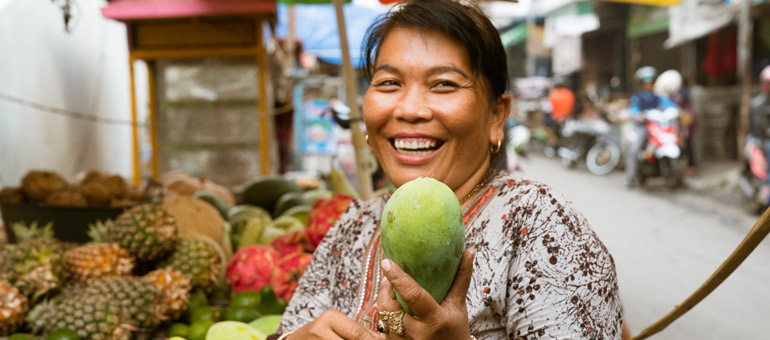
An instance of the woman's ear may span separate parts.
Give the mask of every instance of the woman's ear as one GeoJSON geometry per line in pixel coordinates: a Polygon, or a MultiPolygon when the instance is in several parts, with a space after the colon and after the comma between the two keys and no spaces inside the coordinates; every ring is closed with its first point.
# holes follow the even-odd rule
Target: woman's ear
{"type": "Polygon", "coordinates": [[[505,122],[509,114],[511,106],[511,97],[506,93],[505,93],[496,99],[494,106],[491,111],[490,124],[490,144],[495,144],[499,141],[502,141],[504,137],[504,130],[505,122]]]}

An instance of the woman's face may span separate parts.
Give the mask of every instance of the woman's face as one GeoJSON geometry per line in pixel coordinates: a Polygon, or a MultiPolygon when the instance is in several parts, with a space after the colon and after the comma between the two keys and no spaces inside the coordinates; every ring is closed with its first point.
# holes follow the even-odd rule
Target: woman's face
{"type": "Polygon", "coordinates": [[[489,165],[490,153],[489,146],[503,139],[503,127],[510,103],[507,95],[490,103],[486,82],[472,71],[467,53],[461,44],[437,32],[423,31],[412,28],[394,28],[382,43],[370,86],[364,98],[363,113],[370,144],[385,172],[395,185],[399,186],[420,176],[432,177],[446,184],[459,195],[463,191],[469,192],[482,177],[489,165]]]}

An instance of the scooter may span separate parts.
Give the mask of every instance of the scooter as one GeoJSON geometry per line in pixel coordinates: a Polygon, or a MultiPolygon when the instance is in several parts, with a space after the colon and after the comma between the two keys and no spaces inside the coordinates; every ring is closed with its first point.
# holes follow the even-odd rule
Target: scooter
{"type": "Polygon", "coordinates": [[[560,146],[556,152],[562,160],[562,164],[569,168],[574,168],[581,159],[585,160],[586,166],[591,173],[597,175],[605,175],[613,171],[620,161],[621,157],[621,151],[619,145],[608,137],[611,130],[610,124],[603,120],[598,118],[587,120],[578,120],[570,119],[565,122],[561,132],[560,146]]]}
{"type": "Polygon", "coordinates": [[[677,123],[678,112],[678,108],[668,108],[664,110],[654,109],[647,110],[643,113],[646,121],[646,128],[649,138],[645,148],[640,151],[639,158],[639,164],[637,174],[637,179],[640,185],[644,185],[648,177],[663,177],[667,186],[671,188],[675,188],[682,184],[682,173],[679,158],[681,154],[680,139],[677,123]]]}
{"type": "Polygon", "coordinates": [[[744,205],[750,212],[755,213],[763,211],[770,203],[770,185],[767,180],[768,163],[763,148],[761,141],[755,136],[750,135],[746,137],[746,142],[743,152],[743,168],[738,183],[740,189],[743,197],[744,205]]]}

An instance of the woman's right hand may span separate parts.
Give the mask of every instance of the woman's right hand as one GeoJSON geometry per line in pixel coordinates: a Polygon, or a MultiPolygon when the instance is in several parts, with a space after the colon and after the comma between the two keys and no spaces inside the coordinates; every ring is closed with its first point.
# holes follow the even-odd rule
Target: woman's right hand
{"type": "Polygon", "coordinates": [[[346,315],[336,310],[326,310],[323,314],[313,321],[298,329],[286,338],[286,340],[293,340],[297,339],[310,340],[318,339],[320,340],[333,339],[356,340],[354,339],[371,340],[384,340],[385,336],[373,330],[370,330],[363,327],[346,315]]]}

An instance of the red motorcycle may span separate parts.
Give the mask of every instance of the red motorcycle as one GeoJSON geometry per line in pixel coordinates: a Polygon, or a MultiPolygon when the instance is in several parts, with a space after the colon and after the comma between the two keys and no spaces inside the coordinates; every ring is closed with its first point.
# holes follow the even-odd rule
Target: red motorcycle
{"type": "Polygon", "coordinates": [[[659,176],[664,178],[666,185],[672,188],[679,186],[682,182],[682,173],[679,159],[681,154],[680,139],[677,125],[678,109],[674,108],[669,108],[664,110],[653,109],[645,111],[646,126],[649,138],[646,147],[641,150],[640,161],[637,176],[639,183],[643,185],[648,177],[652,177],[659,176]]]}

